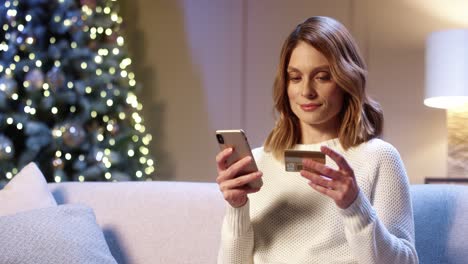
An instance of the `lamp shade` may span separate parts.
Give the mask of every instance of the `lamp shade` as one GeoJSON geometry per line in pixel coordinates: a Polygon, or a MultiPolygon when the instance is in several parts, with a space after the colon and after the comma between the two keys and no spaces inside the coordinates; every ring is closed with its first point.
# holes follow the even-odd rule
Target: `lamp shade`
{"type": "Polygon", "coordinates": [[[446,31],[434,32],[428,37],[426,45],[426,66],[425,89],[425,95],[424,104],[427,106],[447,109],[461,106],[468,103],[468,29],[455,29],[446,31]]]}

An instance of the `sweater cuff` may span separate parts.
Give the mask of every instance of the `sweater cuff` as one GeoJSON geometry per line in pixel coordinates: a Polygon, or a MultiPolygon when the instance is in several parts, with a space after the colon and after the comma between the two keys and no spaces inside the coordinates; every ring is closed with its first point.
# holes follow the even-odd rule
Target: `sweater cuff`
{"type": "Polygon", "coordinates": [[[236,208],[233,207],[229,204],[227,204],[226,219],[226,224],[232,229],[233,235],[238,236],[244,234],[249,230],[251,226],[250,217],[250,204],[248,199],[246,204],[240,207],[236,208]]]}
{"type": "Polygon", "coordinates": [[[352,233],[356,233],[363,229],[368,225],[374,221],[376,217],[375,212],[369,201],[360,190],[354,202],[347,208],[340,211],[343,217],[345,227],[352,233]]]}

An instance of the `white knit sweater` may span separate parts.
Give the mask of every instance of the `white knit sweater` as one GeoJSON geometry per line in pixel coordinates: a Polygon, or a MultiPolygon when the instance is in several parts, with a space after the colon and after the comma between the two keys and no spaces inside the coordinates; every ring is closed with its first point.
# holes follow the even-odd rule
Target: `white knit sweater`
{"type": "MultiPolygon", "coordinates": [[[[264,152],[263,148],[258,148],[253,151],[258,167],[263,173],[263,186],[259,192],[249,195],[249,200],[245,206],[238,208],[233,208],[228,204],[223,224],[218,263],[365,263],[392,264],[419,263],[414,244],[414,225],[409,190],[409,185],[404,166],[397,150],[389,144],[379,139],[374,139],[346,151],[341,146],[337,138],[319,144],[305,145],[297,145],[294,149],[311,150],[319,150],[321,145],[326,145],[343,155],[353,169],[360,191],[356,200],[346,209],[339,209],[332,199],[312,189],[298,172],[286,172],[283,163],[274,158],[271,153],[264,152]]],[[[337,168],[335,163],[327,156],[326,165],[337,168]]]]}

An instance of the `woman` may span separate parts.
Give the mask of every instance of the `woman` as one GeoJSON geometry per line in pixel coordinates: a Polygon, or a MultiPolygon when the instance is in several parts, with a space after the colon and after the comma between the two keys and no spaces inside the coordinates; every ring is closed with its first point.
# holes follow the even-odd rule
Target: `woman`
{"type": "Polygon", "coordinates": [[[229,149],[220,152],[216,157],[218,170],[217,181],[228,205],[223,225],[218,263],[419,263],[414,244],[414,227],[408,180],[403,164],[397,150],[387,143],[377,138],[382,133],[383,117],[379,105],[365,94],[366,68],[355,42],[345,27],[334,19],[323,17],[312,17],[296,27],[286,40],[281,51],[280,62],[274,86],[275,107],[279,115],[278,121],[266,140],[263,148],[257,148],[253,152],[260,171],[245,175],[237,175],[251,160],[245,157],[227,169],[225,161],[233,150],[229,149]],[[303,169],[299,172],[285,172],[282,154],[287,149],[322,151],[327,157],[325,165],[309,159],[303,159],[303,169]],[[260,189],[250,189],[246,184],[262,176],[264,184],[260,189]]]}

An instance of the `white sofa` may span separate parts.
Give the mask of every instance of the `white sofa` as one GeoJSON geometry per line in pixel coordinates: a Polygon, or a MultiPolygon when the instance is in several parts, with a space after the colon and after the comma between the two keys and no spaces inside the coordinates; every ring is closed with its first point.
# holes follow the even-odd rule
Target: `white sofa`
{"type": "MultiPolygon", "coordinates": [[[[82,183],[74,183],[47,184],[58,204],[71,203],[82,203],[93,208],[111,251],[117,262],[122,264],[183,263],[215,263],[220,239],[220,230],[225,204],[216,184],[210,183],[166,182],[82,183]]],[[[438,185],[412,185],[411,189],[415,215],[416,235],[416,244],[421,263],[468,263],[468,186],[438,185]]]]}

